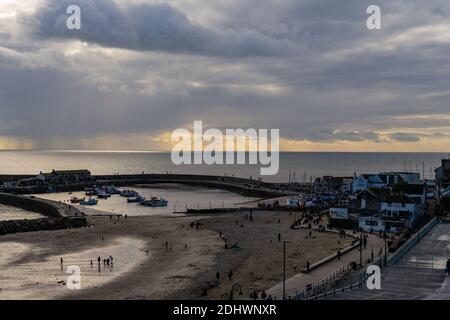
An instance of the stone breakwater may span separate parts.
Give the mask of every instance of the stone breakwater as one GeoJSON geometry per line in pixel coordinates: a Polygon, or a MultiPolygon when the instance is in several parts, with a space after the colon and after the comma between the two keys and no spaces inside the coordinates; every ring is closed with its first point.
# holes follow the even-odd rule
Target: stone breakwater
{"type": "MultiPolygon", "coordinates": [[[[169,183],[184,184],[198,186],[203,186],[212,188],[228,190],[245,196],[258,197],[274,197],[293,194],[295,193],[286,189],[286,184],[271,183],[253,179],[225,176],[198,175],[180,174],[126,174],[122,175],[96,175],[92,176],[92,181],[78,182],[60,185],[53,185],[52,187],[59,192],[80,191],[86,187],[90,187],[94,185],[102,185],[129,186],[141,184],[169,183]]],[[[24,194],[34,194],[47,192],[48,186],[32,186],[28,187],[4,187],[0,190],[7,193],[24,194]]],[[[12,181],[21,175],[15,176],[8,176],[12,181]]]]}
{"type": "Polygon", "coordinates": [[[0,221],[0,235],[22,232],[63,229],[83,227],[87,226],[87,222],[85,217],[83,217],[79,210],[72,206],[65,204],[23,196],[0,193],[0,203],[2,204],[21,208],[29,211],[36,212],[44,216],[44,218],[34,219],[18,220],[0,221]]]}
{"type": "Polygon", "coordinates": [[[62,217],[58,218],[51,218],[53,219],[44,218],[36,219],[20,220],[0,221],[0,235],[23,232],[38,231],[47,230],[68,229],[73,228],[86,227],[87,223],[85,217],[62,217]]]}
{"type": "Polygon", "coordinates": [[[46,201],[42,201],[34,198],[3,193],[0,193],[0,203],[6,205],[17,207],[25,210],[35,212],[40,214],[48,218],[55,218],[64,216],[60,212],[57,207],[53,205],[46,201]]]}

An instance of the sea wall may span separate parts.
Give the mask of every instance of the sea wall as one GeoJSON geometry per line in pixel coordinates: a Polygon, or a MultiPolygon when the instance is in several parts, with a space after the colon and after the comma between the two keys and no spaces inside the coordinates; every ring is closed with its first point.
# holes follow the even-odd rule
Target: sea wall
{"type": "MultiPolygon", "coordinates": [[[[72,183],[73,184],[55,185],[51,187],[60,192],[79,191],[89,186],[96,185],[109,184],[117,186],[129,186],[139,184],[172,183],[195,185],[223,189],[241,194],[246,196],[261,197],[274,197],[282,195],[286,195],[287,190],[283,189],[281,185],[258,180],[226,176],[197,175],[177,174],[145,174],[108,175],[99,175],[93,176],[93,181],[72,183]]],[[[29,187],[3,188],[3,192],[19,194],[34,194],[47,192],[48,186],[34,186],[29,187]]]]}
{"type": "Polygon", "coordinates": [[[82,217],[78,209],[71,207],[70,208],[71,213],[77,216],[67,216],[65,212],[68,212],[68,205],[30,197],[14,195],[10,194],[0,193],[0,203],[6,205],[17,207],[29,211],[35,212],[43,215],[45,218],[17,220],[0,221],[0,235],[3,235],[12,233],[36,231],[47,230],[65,229],[83,227],[87,226],[87,221],[85,217],[82,217]]]}
{"type": "Polygon", "coordinates": [[[67,229],[74,228],[83,227],[87,226],[87,222],[85,217],[60,217],[51,219],[45,218],[24,220],[20,220],[0,221],[0,235],[15,233],[48,230],[67,229]]]}
{"type": "Polygon", "coordinates": [[[17,207],[26,210],[38,213],[48,218],[56,218],[64,216],[59,212],[57,207],[50,204],[50,203],[38,200],[34,198],[9,194],[4,193],[0,193],[0,204],[2,204],[17,207]]]}

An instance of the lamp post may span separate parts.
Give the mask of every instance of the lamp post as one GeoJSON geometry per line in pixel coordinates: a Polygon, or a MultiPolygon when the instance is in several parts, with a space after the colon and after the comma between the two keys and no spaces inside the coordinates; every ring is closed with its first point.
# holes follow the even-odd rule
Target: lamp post
{"type": "Polygon", "coordinates": [[[361,230],[359,243],[360,245],[360,266],[362,269],[363,264],[362,266],[362,256],[363,240],[363,234],[361,230]]]}
{"type": "Polygon", "coordinates": [[[286,279],[286,243],[291,241],[287,240],[283,240],[283,300],[287,299],[286,298],[286,289],[285,285],[286,279]]]}

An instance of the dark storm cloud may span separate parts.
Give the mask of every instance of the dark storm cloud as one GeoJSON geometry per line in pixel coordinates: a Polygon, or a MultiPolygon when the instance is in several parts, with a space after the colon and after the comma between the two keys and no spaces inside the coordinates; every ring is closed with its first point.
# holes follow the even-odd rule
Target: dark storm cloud
{"type": "Polygon", "coordinates": [[[244,28],[218,31],[209,29],[193,22],[181,11],[168,4],[129,4],[122,8],[113,1],[109,0],[46,0],[43,6],[39,8],[36,14],[29,19],[25,19],[36,35],[43,39],[78,39],[84,41],[96,43],[102,46],[146,51],[148,50],[175,53],[196,54],[209,56],[230,57],[275,56],[286,55],[295,49],[294,44],[289,41],[270,37],[258,31],[244,28]],[[81,7],[82,23],[81,30],[74,31],[66,29],[66,7],[74,4],[81,7]]]}

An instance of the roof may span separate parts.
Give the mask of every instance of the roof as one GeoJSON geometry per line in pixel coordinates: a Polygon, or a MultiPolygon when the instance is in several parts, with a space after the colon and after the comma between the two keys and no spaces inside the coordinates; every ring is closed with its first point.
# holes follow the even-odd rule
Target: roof
{"type": "Polygon", "coordinates": [[[47,176],[58,175],[77,174],[91,174],[89,170],[83,169],[79,170],[53,170],[52,172],[46,173],[42,173],[41,171],[40,175],[47,176]]]}
{"type": "Polygon", "coordinates": [[[383,202],[392,203],[415,203],[417,202],[413,200],[404,194],[393,194],[384,197],[383,202]]]}
{"type": "Polygon", "coordinates": [[[393,186],[393,192],[396,193],[402,193],[409,194],[422,195],[424,192],[424,186],[420,184],[419,185],[413,184],[397,184],[393,186]]]}
{"type": "Polygon", "coordinates": [[[82,170],[55,170],[54,172],[58,174],[90,174],[90,171],[85,169],[80,169],[82,170]]]}

